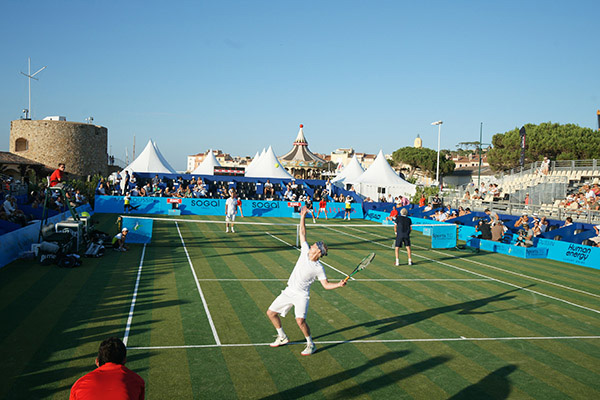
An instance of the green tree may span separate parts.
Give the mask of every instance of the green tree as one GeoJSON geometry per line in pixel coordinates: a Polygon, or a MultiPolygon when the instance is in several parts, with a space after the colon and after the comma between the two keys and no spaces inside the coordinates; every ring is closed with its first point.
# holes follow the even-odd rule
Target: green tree
{"type": "MultiPolygon", "coordinates": [[[[525,163],[540,161],[546,156],[552,160],[567,160],[600,158],[600,134],[592,129],[588,128],[583,128],[573,124],[562,125],[549,122],[538,125],[530,124],[525,124],[526,134],[525,163]]],[[[519,127],[510,131],[494,135],[492,139],[493,148],[488,151],[488,162],[494,171],[508,170],[519,166],[520,156],[520,143],[519,127]]]]}
{"type": "MultiPolygon", "coordinates": [[[[423,171],[431,177],[435,177],[437,164],[437,152],[434,150],[426,148],[404,147],[395,151],[392,155],[395,165],[402,164],[406,164],[410,166],[408,177],[411,178],[416,170],[419,169],[423,171]]],[[[454,171],[455,165],[453,161],[446,158],[447,151],[440,151],[440,176],[448,175],[454,171]]]]}

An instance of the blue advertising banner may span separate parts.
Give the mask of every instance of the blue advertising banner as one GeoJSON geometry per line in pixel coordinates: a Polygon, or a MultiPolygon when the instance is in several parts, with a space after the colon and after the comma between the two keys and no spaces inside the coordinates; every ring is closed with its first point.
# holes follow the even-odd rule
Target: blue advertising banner
{"type": "Polygon", "coordinates": [[[391,221],[386,221],[386,219],[389,215],[390,213],[389,212],[385,212],[373,210],[368,210],[364,216],[364,219],[376,222],[380,222],[384,224],[387,223],[394,223],[391,221]]]}
{"type": "Polygon", "coordinates": [[[547,258],[555,260],[583,266],[598,269],[600,269],[600,248],[582,245],[566,242],[542,238],[538,240],[537,247],[547,248],[548,252],[547,258]]]}
{"type": "Polygon", "coordinates": [[[150,243],[152,237],[153,221],[152,219],[145,218],[125,217],[123,219],[123,228],[127,228],[129,231],[127,235],[126,242],[129,243],[142,243],[146,244],[150,243]]]}
{"type": "MultiPolygon", "coordinates": [[[[162,214],[177,213],[172,210],[178,210],[180,215],[225,215],[225,199],[209,199],[205,198],[193,199],[186,198],[178,199],[158,197],[131,197],[131,206],[135,208],[126,214],[162,214]]],[[[287,217],[297,217],[299,210],[303,204],[299,202],[242,200],[242,212],[244,216],[287,217]]],[[[95,213],[113,213],[120,214],[124,213],[124,202],[122,196],[97,196],[95,202],[95,213]]],[[[343,218],[345,214],[345,203],[336,203],[330,202],[326,207],[328,218],[343,218]]],[[[363,219],[362,205],[358,203],[352,203],[351,218],[363,219]]],[[[313,209],[316,215],[319,210],[318,202],[313,202],[313,209]]]]}
{"type": "Polygon", "coordinates": [[[432,248],[452,248],[456,247],[457,234],[457,230],[456,225],[452,224],[441,224],[428,227],[424,227],[423,234],[432,237],[432,242],[431,244],[432,248]]]}

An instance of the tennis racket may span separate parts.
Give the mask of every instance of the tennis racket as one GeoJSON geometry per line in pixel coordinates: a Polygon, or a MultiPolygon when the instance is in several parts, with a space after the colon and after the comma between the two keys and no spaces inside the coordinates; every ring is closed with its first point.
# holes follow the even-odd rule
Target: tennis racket
{"type": "Polygon", "coordinates": [[[371,253],[365,257],[363,259],[354,270],[353,272],[344,279],[344,282],[347,282],[350,278],[358,272],[366,268],[372,261],[375,257],[375,252],[371,253]]]}

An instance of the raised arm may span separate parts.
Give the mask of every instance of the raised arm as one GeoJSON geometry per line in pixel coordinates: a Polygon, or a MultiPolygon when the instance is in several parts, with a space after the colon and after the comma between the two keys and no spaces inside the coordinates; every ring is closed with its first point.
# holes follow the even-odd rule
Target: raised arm
{"type": "Polygon", "coordinates": [[[299,234],[300,243],[303,243],[307,241],[306,239],[306,235],[305,218],[307,213],[307,209],[306,206],[303,206],[300,212],[299,234]]]}

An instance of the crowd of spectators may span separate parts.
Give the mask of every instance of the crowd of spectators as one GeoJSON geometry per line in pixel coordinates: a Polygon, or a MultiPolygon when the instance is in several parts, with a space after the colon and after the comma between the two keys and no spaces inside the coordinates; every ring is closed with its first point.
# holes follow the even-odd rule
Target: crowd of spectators
{"type": "Polygon", "coordinates": [[[589,185],[588,183],[579,188],[578,190],[568,194],[566,198],[559,203],[559,207],[563,207],[569,210],[580,212],[587,210],[592,210],[596,211],[600,210],[600,188],[598,184],[589,185]]]}
{"type": "Polygon", "coordinates": [[[495,183],[491,183],[487,185],[483,182],[478,188],[472,181],[468,186],[463,196],[462,200],[473,200],[494,201],[499,201],[502,197],[502,189],[495,183]]]}
{"type": "MultiPolygon", "coordinates": [[[[7,221],[22,226],[26,226],[30,221],[41,218],[45,200],[48,189],[44,181],[39,185],[33,185],[27,178],[23,183],[16,181],[10,177],[4,177],[0,179],[0,221],[7,221]],[[20,186],[19,194],[16,194],[15,185],[20,186]]],[[[52,191],[46,204],[49,215],[66,211],[69,204],[73,207],[77,207],[87,203],[87,200],[80,190],[64,185],[64,180],[61,185],[64,192],[64,196],[58,191],[52,191]]],[[[50,186],[55,186],[61,182],[59,180],[55,183],[51,180],[50,186]]]]}

